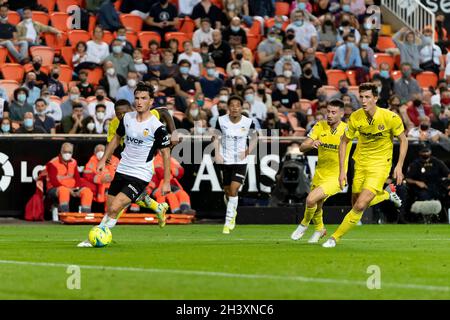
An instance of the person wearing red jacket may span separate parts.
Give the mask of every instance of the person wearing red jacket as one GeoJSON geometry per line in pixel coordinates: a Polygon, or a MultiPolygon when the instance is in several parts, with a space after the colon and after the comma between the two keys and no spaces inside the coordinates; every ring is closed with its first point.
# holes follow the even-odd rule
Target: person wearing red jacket
{"type": "Polygon", "coordinates": [[[420,100],[420,94],[413,99],[412,103],[408,106],[407,110],[407,114],[409,118],[414,124],[416,127],[420,125],[421,118],[425,117],[423,116],[433,117],[432,110],[432,108],[428,105],[422,102],[421,98],[420,100]]]}
{"type": "Polygon", "coordinates": [[[87,213],[91,212],[91,206],[93,198],[93,193],[89,188],[83,187],[78,170],[77,161],[72,157],[73,153],[73,145],[70,143],[64,143],[61,148],[59,155],[46,164],[47,178],[47,191],[49,196],[58,199],[59,207],[59,212],[68,212],[70,197],[77,197],[81,198],[81,211],[87,213]]]}
{"type": "Polygon", "coordinates": [[[105,146],[99,143],[94,149],[94,153],[89,160],[85,166],[82,179],[84,185],[90,189],[95,196],[95,201],[102,203],[106,201],[106,191],[109,187],[112,180],[114,178],[115,172],[119,162],[119,159],[113,155],[112,156],[105,168],[102,172],[98,172],[97,168],[99,160],[101,159],[103,155],[105,150],[105,146]]]}

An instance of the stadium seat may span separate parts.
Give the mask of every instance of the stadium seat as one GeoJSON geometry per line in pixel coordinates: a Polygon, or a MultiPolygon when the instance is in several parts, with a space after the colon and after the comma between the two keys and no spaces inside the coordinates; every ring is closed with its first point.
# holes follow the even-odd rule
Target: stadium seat
{"type": "Polygon", "coordinates": [[[134,32],[128,31],[126,33],[126,39],[131,43],[134,48],[136,48],[138,39],[138,35],[134,32]]]}
{"type": "Polygon", "coordinates": [[[370,79],[372,80],[374,76],[374,75],[379,74],[379,70],[373,69],[371,69],[370,72],[370,79]]]}
{"type": "Polygon", "coordinates": [[[73,87],[78,85],[77,84],[80,82],[78,81],[70,81],[68,84],[68,88],[69,90],[73,87]]]}
{"type": "MultiPolygon", "coordinates": [[[[218,7],[222,10],[223,8],[223,4],[222,0],[211,0],[211,4],[212,3],[218,7]]],[[[182,1],[184,0],[180,0],[182,1]]]]}
{"type": "Polygon", "coordinates": [[[37,0],[38,4],[42,5],[42,6],[47,8],[49,12],[49,14],[53,13],[55,6],[56,0],[37,0]]]}
{"type": "Polygon", "coordinates": [[[62,99],[57,96],[51,95],[49,98],[51,102],[54,102],[60,105],[62,101],[62,99]]]}
{"type": "Polygon", "coordinates": [[[32,11],[32,20],[43,24],[46,25],[48,25],[50,19],[47,13],[42,11],[32,11]]]}
{"type": "Polygon", "coordinates": [[[336,88],[338,88],[338,82],[341,80],[348,80],[347,77],[346,73],[344,71],[335,69],[328,69],[330,70],[326,70],[326,72],[328,79],[328,84],[329,86],[333,86],[336,88]]]}
{"type": "Polygon", "coordinates": [[[71,67],[68,65],[61,64],[60,66],[59,64],[60,69],[60,73],[59,80],[63,82],[68,83],[72,80],[73,71],[71,67]]]}
{"type": "Polygon", "coordinates": [[[94,30],[96,23],[96,16],[89,16],[89,23],[88,30],[90,34],[92,34],[94,30]]]}
{"type": "Polygon", "coordinates": [[[82,41],[86,42],[90,40],[91,38],[90,34],[87,31],[83,30],[72,30],[68,31],[68,37],[70,44],[73,48],[75,48],[78,42],[82,41]]]}
{"type": "Polygon", "coordinates": [[[103,75],[103,70],[101,67],[97,67],[97,68],[88,71],[88,82],[94,85],[94,86],[98,85],[99,81],[102,79],[103,75]]]}
{"type": "Polygon", "coordinates": [[[338,93],[339,93],[339,92],[336,87],[328,85],[324,86],[322,86],[323,90],[325,90],[327,97],[327,99],[329,99],[334,95],[338,93]]]}
{"type": "Polygon", "coordinates": [[[387,24],[382,24],[381,26],[380,35],[383,36],[392,36],[392,29],[391,25],[387,24]]]}
{"type": "Polygon", "coordinates": [[[74,51],[72,47],[69,46],[65,46],[61,48],[61,55],[68,66],[72,67],[73,66],[72,63],[73,53],[74,51]]]}
{"type": "Polygon", "coordinates": [[[55,34],[51,33],[44,33],[44,37],[46,45],[54,49],[56,54],[60,54],[61,48],[65,46],[67,41],[67,32],[63,32],[61,38],[58,38],[55,34]]]}
{"type": "Polygon", "coordinates": [[[351,85],[353,86],[349,86],[348,91],[349,93],[353,93],[358,99],[359,95],[359,86],[355,86],[351,85]]]}
{"type": "Polygon", "coordinates": [[[143,22],[142,18],[136,15],[130,14],[121,14],[120,16],[120,20],[123,25],[129,30],[136,32],[140,32],[142,29],[143,22]]]}
{"type": "Polygon", "coordinates": [[[149,49],[149,45],[148,45],[150,41],[155,40],[160,44],[161,42],[161,37],[157,32],[149,31],[143,31],[138,34],[138,38],[141,46],[143,49],[149,49]]]}
{"type": "Polygon", "coordinates": [[[107,43],[109,46],[115,38],[115,37],[110,31],[104,30],[103,41],[107,43]]]}
{"type": "Polygon", "coordinates": [[[275,15],[282,15],[289,16],[289,13],[290,7],[289,3],[281,2],[275,2],[275,15]]]}
{"type": "Polygon", "coordinates": [[[395,81],[402,77],[401,71],[397,70],[391,72],[391,76],[393,79],[395,81]]]}
{"type": "Polygon", "coordinates": [[[260,21],[256,20],[253,20],[253,23],[250,29],[249,28],[249,33],[257,35],[260,35],[261,33],[261,25],[260,21]]]}
{"type": "Polygon", "coordinates": [[[8,23],[12,24],[13,25],[17,25],[21,20],[20,15],[15,11],[9,10],[8,13],[8,23]]]}
{"type": "Polygon", "coordinates": [[[317,57],[320,61],[325,71],[326,69],[327,71],[329,62],[328,59],[327,54],[318,51],[315,53],[316,59],[317,57]]]}
{"type": "Polygon", "coordinates": [[[310,109],[311,111],[312,109],[312,102],[310,100],[306,99],[300,99],[300,103],[301,109],[306,115],[310,109]]]}
{"type": "Polygon", "coordinates": [[[257,48],[260,42],[260,35],[250,34],[251,33],[247,34],[247,46],[251,51],[255,51],[257,48]]]}
{"type": "Polygon", "coordinates": [[[22,65],[15,63],[6,63],[1,66],[0,65],[0,70],[3,75],[4,78],[10,80],[14,80],[20,83],[22,82],[24,75],[24,68],[22,65]]]}
{"type": "Polygon", "coordinates": [[[170,3],[174,4],[177,8],[178,10],[179,7],[178,0],[169,0],[170,3]]]}
{"type": "Polygon", "coordinates": [[[438,76],[434,73],[429,71],[425,71],[416,75],[416,79],[420,87],[425,87],[427,88],[431,86],[434,88],[437,86],[438,78],[438,76]]]}
{"type": "Polygon", "coordinates": [[[376,62],[378,66],[379,67],[381,63],[386,63],[389,65],[390,69],[390,70],[394,70],[395,61],[394,57],[389,54],[383,53],[376,53],[374,56],[376,62]]]}
{"type": "Polygon", "coordinates": [[[346,73],[348,79],[351,86],[356,86],[357,84],[356,78],[356,74],[355,71],[349,70],[348,70],[344,73],[346,73]]]}
{"type": "Polygon", "coordinates": [[[122,0],[117,0],[114,4],[115,9],[118,11],[120,11],[121,3],[122,5],[122,0]]]}
{"type": "Polygon", "coordinates": [[[0,80],[0,87],[1,87],[5,90],[8,97],[11,102],[13,94],[13,93],[15,89],[17,89],[19,86],[19,82],[18,82],[14,80],[0,80]]]}
{"type": "Polygon", "coordinates": [[[189,36],[182,32],[167,32],[165,35],[165,41],[167,42],[171,39],[177,39],[179,43],[179,51],[184,53],[183,42],[190,40],[189,36]]]}
{"type": "Polygon", "coordinates": [[[0,47],[0,65],[6,62],[6,57],[8,56],[8,52],[7,48],[3,47],[0,47]]]}
{"type": "Polygon", "coordinates": [[[81,7],[81,0],[56,0],[56,4],[59,12],[63,12],[66,13],[68,8],[73,5],[81,7]]]}
{"type": "MultiPolygon", "coordinates": [[[[272,28],[275,24],[275,18],[270,18],[266,20],[265,21],[265,27],[268,29],[272,28]]],[[[282,29],[283,30],[285,31],[287,27],[290,23],[290,22],[291,21],[287,20],[283,22],[282,29]]]]}
{"type": "Polygon", "coordinates": [[[194,32],[196,27],[195,23],[191,18],[187,17],[185,17],[183,22],[182,23],[180,28],[179,29],[180,32],[183,32],[187,34],[192,33],[194,32]]]}
{"type": "Polygon", "coordinates": [[[330,52],[326,53],[329,65],[331,67],[334,57],[335,52],[334,54],[334,52],[330,52]]]}
{"type": "Polygon", "coordinates": [[[396,48],[396,46],[391,37],[389,36],[381,36],[378,38],[377,47],[379,50],[384,52],[385,51],[388,49],[392,48],[396,48]]]}
{"type": "Polygon", "coordinates": [[[64,31],[68,31],[67,23],[69,16],[67,13],[61,12],[52,12],[54,13],[50,14],[50,19],[52,26],[59,30],[64,31]]]}
{"type": "Polygon", "coordinates": [[[30,48],[30,53],[32,57],[39,56],[41,56],[43,62],[42,63],[43,66],[49,66],[53,64],[53,61],[55,53],[53,48],[46,46],[34,46],[30,48]]]}

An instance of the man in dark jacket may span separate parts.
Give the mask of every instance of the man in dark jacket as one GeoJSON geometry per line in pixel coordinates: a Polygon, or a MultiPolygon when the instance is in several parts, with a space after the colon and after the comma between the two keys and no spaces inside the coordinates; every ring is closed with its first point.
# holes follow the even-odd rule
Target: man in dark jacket
{"type": "Polygon", "coordinates": [[[120,22],[119,15],[114,6],[114,3],[118,0],[108,0],[103,3],[98,11],[97,20],[98,24],[102,26],[103,28],[104,29],[109,31],[114,32],[118,30],[121,24],[120,22]]]}
{"type": "Polygon", "coordinates": [[[305,52],[303,63],[307,62],[307,61],[312,63],[313,78],[314,77],[320,79],[322,85],[327,85],[328,80],[327,77],[326,73],[320,61],[315,55],[315,49],[313,48],[307,48],[305,52]]]}

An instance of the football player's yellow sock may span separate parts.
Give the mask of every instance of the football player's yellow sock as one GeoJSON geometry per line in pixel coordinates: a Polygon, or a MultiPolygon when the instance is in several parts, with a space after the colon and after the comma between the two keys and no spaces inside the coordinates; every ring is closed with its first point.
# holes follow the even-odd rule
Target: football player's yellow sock
{"type": "Polygon", "coordinates": [[[351,209],[347,214],[344,219],[343,221],[338,228],[334,233],[332,237],[337,241],[352,228],[359,222],[362,216],[363,212],[359,212],[354,210],[355,209],[351,209]]]}
{"type": "Polygon", "coordinates": [[[116,218],[117,221],[125,211],[126,208],[125,208],[123,209],[119,212],[119,213],[116,218]]]}
{"type": "Polygon", "coordinates": [[[150,209],[155,212],[159,211],[158,210],[158,207],[159,203],[149,196],[146,198],[148,199],[150,203],[148,206],[144,200],[138,201],[135,203],[142,207],[150,209]]]}
{"type": "Polygon", "coordinates": [[[369,207],[377,204],[381,202],[389,199],[389,193],[386,191],[384,189],[382,193],[377,193],[377,194],[372,200],[369,204],[369,207]]]}
{"type": "Polygon", "coordinates": [[[303,219],[301,222],[301,223],[303,226],[307,226],[311,223],[310,222],[312,219],[317,208],[317,205],[314,205],[316,206],[310,208],[310,207],[305,206],[304,218],[303,219]]]}
{"type": "Polygon", "coordinates": [[[315,231],[319,231],[323,229],[324,228],[323,219],[323,210],[321,209],[316,211],[312,219],[315,229],[315,231]]]}

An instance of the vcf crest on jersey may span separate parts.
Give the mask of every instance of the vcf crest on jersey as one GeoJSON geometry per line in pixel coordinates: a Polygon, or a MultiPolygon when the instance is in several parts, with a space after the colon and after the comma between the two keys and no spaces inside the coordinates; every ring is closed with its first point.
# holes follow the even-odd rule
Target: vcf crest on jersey
{"type": "Polygon", "coordinates": [[[147,127],[145,130],[144,128],[143,135],[145,137],[147,137],[148,136],[150,131],[149,130],[147,127]]]}

